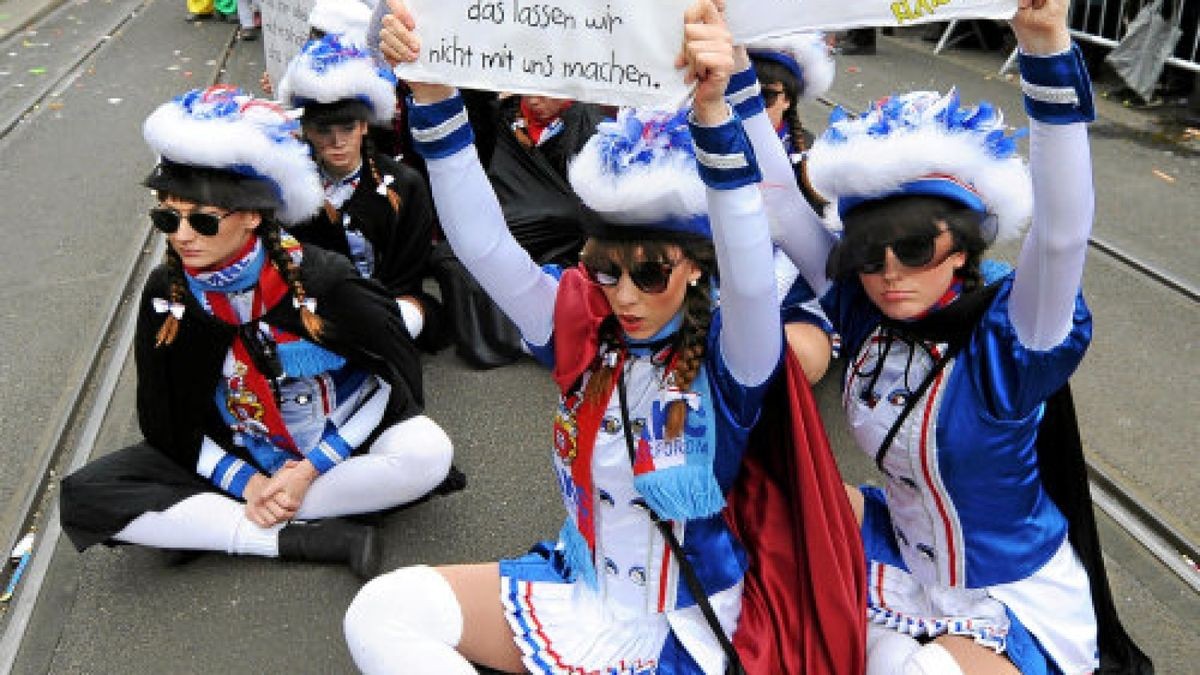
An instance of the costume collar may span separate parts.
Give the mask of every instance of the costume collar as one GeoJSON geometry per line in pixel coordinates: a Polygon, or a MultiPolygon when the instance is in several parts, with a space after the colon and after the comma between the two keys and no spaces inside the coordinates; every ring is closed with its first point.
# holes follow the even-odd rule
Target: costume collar
{"type": "Polygon", "coordinates": [[[664,326],[651,337],[643,339],[634,339],[626,335],[625,342],[627,350],[633,355],[642,356],[656,353],[675,342],[683,321],[683,314],[681,310],[673,316],[664,326]]]}
{"type": "Polygon", "coordinates": [[[320,170],[323,186],[327,189],[339,187],[346,185],[356,185],[357,181],[359,180],[363,164],[360,157],[358,165],[350,172],[346,175],[340,178],[335,178],[322,166],[320,170]]]}

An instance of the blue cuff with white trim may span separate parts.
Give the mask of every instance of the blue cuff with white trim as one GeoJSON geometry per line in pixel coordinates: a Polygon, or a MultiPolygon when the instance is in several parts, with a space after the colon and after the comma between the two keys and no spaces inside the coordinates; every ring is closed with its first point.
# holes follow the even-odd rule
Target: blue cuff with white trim
{"type": "Polygon", "coordinates": [[[1026,112],[1030,117],[1044,123],[1061,125],[1095,121],[1095,111],[1091,81],[1080,48],[1073,42],[1070,49],[1053,55],[1042,56],[1019,54],[1019,65],[1026,112]]]}
{"type": "Polygon", "coordinates": [[[743,119],[747,119],[765,110],[765,103],[761,95],[761,88],[754,68],[751,64],[747,69],[733,75],[728,83],[725,95],[726,100],[731,104],[736,114],[743,119]]]}
{"type": "Polygon", "coordinates": [[[693,115],[689,115],[689,126],[695,146],[699,175],[708,187],[723,190],[734,189],[759,182],[762,178],[751,144],[742,124],[741,119],[735,112],[727,121],[717,126],[700,126],[695,121],[693,115]]]}
{"type": "Polygon", "coordinates": [[[230,454],[226,454],[216,464],[210,477],[211,482],[220,489],[237,498],[243,498],[244,492],[249,480],[257,473],[256,469],[244,461],[230,454]]]}
{"type": "Polygon", "coordinates": [[[415,149],[425,159],[440,159],[456,153],[474,142],[474,136],[461,95],[456,92],[452,97],[435,103],[424,105],[415,103],[411,97],[408,98],[409,121],[415,149]]]}
{"type": "Polygon", "coordinates": [[[332,421],[328,421],[325,430],[319,443],[304,455],[311,462],[320,474],[324,474],[347,458],[353,453],[353,449],[349,444],[338,432],[337,428],[332,421]]]}

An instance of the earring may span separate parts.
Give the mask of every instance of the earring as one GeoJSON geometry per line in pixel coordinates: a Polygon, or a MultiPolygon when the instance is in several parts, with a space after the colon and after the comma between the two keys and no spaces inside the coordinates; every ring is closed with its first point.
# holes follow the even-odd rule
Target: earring
{"type": "Polygon", "coordinates": [[[696,287],[698,284],[698,279],[693,279],[689,280],[688,285],[691,287],[696,287]]]}

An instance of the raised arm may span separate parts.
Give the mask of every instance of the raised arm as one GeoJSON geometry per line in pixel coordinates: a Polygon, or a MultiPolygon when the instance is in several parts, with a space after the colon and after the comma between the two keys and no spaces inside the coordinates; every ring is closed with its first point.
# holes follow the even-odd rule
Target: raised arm
{"type": "MultiPolygon", "coordinates": [[[[551,335],[557,281],[539,268],[508,231],[501,208],[472,144],[473,135],[461,97],[451,87],[410,82],[413,93],[410,109],[410,123],[416,149],[426,160],[434,202],[443,229],[455,253],[492,299],[518,327],[526,340],[535,345],[546,345],[551,335]]],[[[388,0],[393,14],[383,17],[380,38],[380,51],[393,64],[415,60],[420,48],[413,17],[399,0],[388,0]]]]}
{"type": "Polygon", "coordinates": [[[761,177],[750,142],[729,105],[724,101],[724,93],[734,62],[727,31],[714,6],[700,2],[689,10],[686,24],[688,77],[697,80],[691,127],[701,177],[708,187],[707,200],[720,276],[722,329],[719,340],[722,356],[734,377],[745,386],[757,386],[766,380],[777,366],[782,345],[781,322],[776,298],[772,245],[758,182],[761,177]]]}
{"type": "Polygon", "coordinates": [[[1066,24],[1066,0],[1047,0],[1036,8],[1024,0],[1012,24],[1020,46],[1021,83],[1031,124],[1030,157],[1034,203],[1032,223],[1020,253],[1009,307],[1010,319],[1022,344],[1034,350],[1047,350],[1059,344],[1069,332],[1081,280],[1094,211],[1092,170],[1085,123],[1095,119],[1090,82],[1078,47],[1072,46],[1066,24]]]}
{"type": "Polygon", "coordinates": [[[823,294],[829,284],[825,274],[825,264],[835,240],[798,188],[791,162],[766,113],[755,71],[743,46],[735,50],[735,74],[731,77],[726,96],[743,122],[763,177],[760,186],[771,229],[772,238],[796,265],[817,295],[823,294]]]}

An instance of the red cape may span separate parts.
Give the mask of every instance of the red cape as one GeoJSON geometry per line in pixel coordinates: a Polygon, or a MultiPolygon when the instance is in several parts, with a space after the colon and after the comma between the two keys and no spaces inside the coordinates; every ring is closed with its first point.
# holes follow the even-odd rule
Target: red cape
{"type": "Polygon", "coordinates": [[[749,675],[787,675],[862,674],[865,669],[866,600],[866,568],[859,525],[853,514],[810,387],[791,350],[787,350],[786,367],[770,392],[760,420],[751,437],[740,475],[728,498],[727,521],[748,552],[751,565],[745,579],[741,614],[733,642],[749,675]]]}

